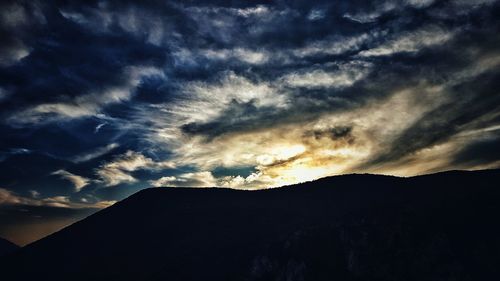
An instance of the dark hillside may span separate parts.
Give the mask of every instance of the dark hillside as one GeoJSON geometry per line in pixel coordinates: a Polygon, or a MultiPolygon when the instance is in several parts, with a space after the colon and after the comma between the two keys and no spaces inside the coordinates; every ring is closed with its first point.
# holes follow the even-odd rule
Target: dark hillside
{"type": "Polygon", "coordinates": [[[11,253],[18,249],[20,247],[15,244],[5,239],[1,238],[0,239],[0,257],[11,253]]]}
{"type": "Polygon", "coordinates": [[[250,192],[225,189],[197,189],[157,188],[144,190],[63,230],[24,248],[0,262],[3,280],[246,280],[382,280],[386,281],[423,280],[500,280],[500,221],[500,170],[471,172],[452,172],[409,178],[368,175],[350,175],[333,177],[283,188],[250,192]]]}

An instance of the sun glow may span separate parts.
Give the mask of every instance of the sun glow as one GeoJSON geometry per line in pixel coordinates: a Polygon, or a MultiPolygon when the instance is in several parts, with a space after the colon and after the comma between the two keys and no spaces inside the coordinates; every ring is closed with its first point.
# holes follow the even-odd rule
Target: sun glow
{"type": "Polygon", "coordinates": [[[302,145],[294,145],[290,146],[282,146],[276,147],[271,149],[270,153],[262,154],[256,157],[256,160],[258,164],[267,166],[275,164],[280,162],[287,161],[304,153],[307,149],[302,145]]]}
{"type": "Polygon", "coordinates": [[[305,164],[300,164],[288,168],[281,171],[281,175],[277,180],[277,185],[288,185],[308,181],[314,180],[319,178],[324,177],[330,174],[329,170],[322,167],[312,167],[305,164]]]}
{"type": "Polygon", "coordinates": [[[274,155],[262,155],[257,159],[259,163],[258,169],[266,175],[270,177],[272,186],[278,186],[287,185],[314,180],[319,178],[343,173],[347,163],[361,156],[361,152],[346,148],[332,149],[327,152],[323,150],[316,150],[308,148],[303,145],[290,145],[274,149],[274,155]]]}

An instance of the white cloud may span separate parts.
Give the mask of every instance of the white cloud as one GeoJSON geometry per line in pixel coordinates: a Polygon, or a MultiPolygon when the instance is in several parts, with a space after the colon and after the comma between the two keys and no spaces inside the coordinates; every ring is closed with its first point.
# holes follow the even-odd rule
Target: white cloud
{"type": "MultiPolygon", "coordinates": [[[[302,143],[292,143],[283,137],[300,140],[304,131],[297,131],[295,126],[285,129],[277,124],[277,130],[271,129],[265,132],[241,132],[220,136],[208,143],[202,136],[184,134],[179,128],[179,124],[187,124],[193,122],[203,123],[218,118],[231,102],[236,101],[240,103],[252,102],[257,107],[277,108],[275,110],[286,110],[290,105],[287,87],[326,87],[341,88],[350,86],[361,79],[369,73],[371,65],[364,62],[337,65],[337,71],[326,72],[321,65],[316,67],[314,71],[288,74],[274,81],[254,81],[230,72],[222,75],[220,79],[214,82],[199,81],[185,84],[178,99],[171,103],[144,109],[144,119],[155,122],[147,139],[174,153],[171,160],[179,166],[195,166],[204,171],[220,166],[227,167],[258,166],[264,164],[266,156],[270,159],[285,159],[278,154],[280,147],[293,147],[302,143]],[[294,133],[290,135],[287,130],[294,133]],[[283,136],[276,139],[279,135],[283,136]]],[[[264,173],[257,173],[242,180],[249,186],[272,186],[276,185],[275,175],[271,176],[264,173]]],[[[218,185],[235,187],[242,178],[236,178],[217,179],[218,185]]],[[[154,185],[164,185],[175,182],[178,178],[167,177],[159,181],[154,181],[154,185]]],[[[301,126],[308,127],[304,124],[298,124],[301,126]]]]}
{"type": "Polygon", "coordinates": [[[17,27],[21,25],[25,25],[29,23],[29,18],[24,7],[20,5],[16,4],[13,4],[2,7],[4,11],[0,11],[0,22],[4,25],[13,28],[17,27]]]}
{"type": "Polygon", "coordinates": [[[1,102],[9,96],[11,94],[8,91],[1,87],[0,88],[0,102],[1,102]]]}
{"type": "Polygon", "coordinates": [[[175,64],[184,66],[188,65],[193,66],[199,66],[205,64],[207,60],[213,61],[218,61],[226,63],[238,62],[239,63],[245,63],[251,65],[258,65],[266,63],[270,60],[272,55],[267,50],[255,50],[237,47],[232,49],[203,49],[195,50],[184,48],[178,48],[173,53],[175,64]]]}
{"type": "MultiPolygon", "coordinates": [[[[212,179],[208,174],[203,174],[212,187],[214,182],[217,186],[248,189],[270,187],[311,180],[326,176],[343,173],[356,172],[355,168],[383,149],[428,112],[447,101],[444,87],[436,87],[424,84],[391,93],[386,99],[377,99],[348,111],[321,114],[317,119],[291,124],[277,124],[271,128],[222,135],[208,142],[202,138],[195,136],[186,137],[174,130],[168,131],[173,139],[177,139],[180,143],[170,148],[174,153],[171,160],[179,166],[193,166],[202,171],[209,171],[217,167],[252,167],[257,171],[247,176],[232,176],[212,179]],[[346,137],[331,137],[331,130],[337,126],[346,126],[353,129],[346,137]],[[310,130],[319,132],[311,135],[310,130]]],[[[164,186],[168,185],[185,186],[191,176],[169,176],[150,183],[156,186],[164,186]]],[[[417,172],[419,167],[408,164],[405,171],[409,174],[417,172]]],[[[170,140],[159,138],[159,143],[172,144],[170,140]]],[[[376,172],[398,171],[387,168],[376,172]]],[[[157,131],[161,134],[166,131],[157,131]]]]}
{"type": "Polygon", "coordinates": [[[38,198],[40,197],[40,193],[38,191],[34,190],[30,190],[29,192],[31,197],[34,198],[38,198]]]}
{"type": "Polygon", "coordinates": [[[40,4],[35,1],[28,1],[21,3],[16,3],[15,1],[11,1],[11,3],[3,3],[2,8],[0,11],[0,26],[7,29],[11,36],[5,34],[1,34],[7,36],[6,38],[2,37],[4,41],[0,50],[0,66],[10,66],[17,63],[31,53],[32,48],[23,41],[19,35],[24,33],[37,24],[44,24],[46,20],[41,10],[40,4]]]}
{"type": "Polygon", "coordinates": [[[239,9],[229,9],[234,13],[244,17],[257,16],[263,16],[268,14],[272,12],[267,6],[263,5],[256,5],[258,6],[239,9]]]}
{"type": "Polygon", "coordinates": [[[2,188],[0,188],[0,205],[8,205],[25,204],[31,201],[29,200],[31,199],[24,198],[16,195],[10,191],[6,189],[2,188]]]}
{"type": "Polygon", "coordinates": [[[208,36],[225,43],[232,43],[243,36],[248,38],[260,35],[270,30],[274,30],[279,24],[285,24],[301,14],[289,8],[284,7],[280,9],[261,5],[257,6],[239,9],[237,8],[232,8],[208,6],[193,6],[184,8],[185,13],[197,24],[197,33],[202,36],[208,36]]]}
{"type": "Polygon", "coordinates": [[[41,123],[55,121],[65,121],[78,118],[99,115],[102,108],[110,104],[119,103],[130,99],[135,88],[140,82],[143,77],[150,76],[164,76],[163,72],[159,69],[152,67],[134,67],[125,68],[124,73],[127,83],[124,85],[112,87],[100,92],[96,92],[76,97],[72,102],[58,102],[41,104],[33,106],[12,115],[8,118],[8,122],[14,125],[21,125],[37,123],[41,123]]]}
{"type": "Polygon", "coordinates": [[[168,186],[175,187],[217,187],[217,182],[213,175],[209,172],[201,172],[187,173],[176,176],[161,177],[158,180],[150,181],[151,185],[155,187],[170,187],[168,186]]]}
{"type": "Polygon", "coordinates": [[[452,0],[448,2],[448,5],[432,11],[432,15],[440,19],[451,20],[466,16],[477,10],[482,8],[487,7],[499,1],[497,0],[452,0]]]}
{"type": "Polygon", "coordinates": [[[102,209],[106,208],[113,205],[118,202],[115,200],[104,200],[100,201],[97,202],[93,203],[92,204],[93,208],[102,209]]]}
{"type": "Polygon", "coordinates": [[[64,170],[58,170],[54,172],[53,171],[52,175],[57,175],[64,179],[70,181],[73,185],[76,193],[82,190],[82,188],[89,184],[90,180],[87,178],[76,175],[64,170]]]}
{"type": "MultiPolygon", "coordinates": [[[[195,122],[200,123],[208,122],[221,116],[229,105],[236,103],[242,104],[250,103],[257,108],[275,108],[279,110],[289,107],[288,95],[269,82],[251,80],[231,72],[227,72],[220,75],[220,79],[211,82],[203,81],[197,81],[188,83],[183,86],[177,96],[172,102],[141,108],[136,116],[139,123],[146,122],[150,123],[149,130],[144,138],[156,145],[179,156],[185,160],[174,162],[179,165],[190,162],[186,159],[201,156],[193,153],[196,149],[198,142],[203,142],[202,138],[184,134],[179,125],[195,122]]],[[[212,160],[207,159],[209,164],[212,160]]]]}
{"type": "Polygon", "coordinates": [[[98,176],[102,179],[106,186],[112,186],[117,185],[121,183],[132,183],[138,181],[129,173],[155,164],[152,159],[146,157],[140,153],[135,152],[131,151],[127,151],[126,153],[118,157],[116,157],[114,161],[107,163],[100,167],[97,171],[98,176]]]}
{"type": "Polygon", "coordinates": [[[114,186],[123,183],[132,183],[138,181],[130,173],[142,169],[154,169],[175,168],[172,162],[155,162],[151,159],[138,152],[128,151],[126,153],[118,156],[112,161],[100,166],[97,170],[97,175],[99,176],[106,186],[114,186]]]}
{"type": "Polygon", "coordinates": [[[379,18],[382,15],[386,13],[394,10],[400,7],[398,4],[392,1],[385,1],[380,5],[373,10],[372,10],[368,12],[361,12],[353,14],[348,13],[344,15],[344,18],[361,23],[366,23],[373,22],[379,18]]]}
{"type": "Polygon", "coordinates": [[[386,56],[398,53],[415,53],[421,50],[421,49],[443,44],[450,40],[454,37],[455,32],[442,29],[436,26],[427,26],[427,27],[408,33],[402,35],[379,46],[371,49],[365,50],[359,53],[359,56],[363,57],[382,56],[386,56]]]}
{"type": "Polygon", "coordinates": [[[38,1],[31,1],[24,3],[20,4],[15,2],[2,6],[2,10],[0,10],[0,23],[4,26],[15,29],[25,27],[35,23],[44,24],[46,20],[42,12],[41,5],[39,5],[38,1]]]}
{"type": "Polygon", "coordinates": [[[291,50],[291,53],[296,56],[301,58],[304,57],[318,55],[338,55],[344,53],[348,51],[355,51],[359,49],[361,45],[382,35],[386,33],[382,32],[374,32],[372,33],[365,33],[349,37],[341,38],[333,37],[335,38],[329,38],[313,42],[303,47],[294,49],[291,50]]]}
{"type": "Polygon", "coordinates": [[[169,19],[153,11],[136,7],[135,9],[111,9],[103,1],[95,8],[87,7],[85,14],[75,11],[60,9],[59,11],[64,18],[79,24],[95,32],[104,33],[109,32],[113,32],[113,27],[118,27],[136,37],[143,38],[149,43],[160,46],[167,42],[171,34],[175,34],[169,19]]]}
{"type": "Polygon", "coordinates": [[[285,75],[281,78],[281,82],[288,86],[293,87],[318,88],[343,88],[351,86],[356,82],[367,76],[371,70],[372,65],[365,62],[354,62],[356,61],[345,64],[340,64],[337,71],[326,71],[320,68],[314,68],[285,75]]]}
{"type": "Polygon", "coordinates": [[[455,85],[469,81],[476,78],[480,75],[492,70],[497,69],[500,65],[500,53],[495,53],[491,54],[485,55],[480,58],[475,60],[469,67],[462,69],[458,72],[453,74],[452,78],[448,83],[455,85]]]}
{"type": "Polygon", "coordinates": [[[343,15],[343,17],[352,21],[360,23],[367,23],[374,22],[381,14],[377,12],[374,12],[370,13],[361,13],[353,15],[349,13],[343,15]]]}
{"type": "MultiPolygon", "coordinates": [[[[214,81],[199,81],[186,84],[178,97],[173,103],[146,108],[143,118],[154,122],[148,139],[172,153],[171,160],[178,166],[190,166],[202,171],[211,171],[217,167],[234,168],[252,167],[255,171],[248,176],[239,175],[217,178],[206,172],[197,176],[193,174],[165,177],[149,182],[155,186],[214,186],[252,189],[278,186],[315,179],[326,176],[345,173],[360,172],[356,168],[385,150],[407,130],[427,114],[450,100],[448,89],[453,84],[432,85],[423,80],[387,94],[385,98],[379,96],[359,104],[353,104],[351,110],[320,113],[316,119],[291,123],[276,123],[270,128],[226,133],[209,140],[200,135],[183,134],[178,125],[196,122],[202,124],[218,119],[233,99],[241,103],[253,101],[257,107],[267,106],[282,110],[289,108],[292,97],[288,95],[287,88],[292,85],[306,87],[348,87],[370,73],[374,66],[362,61],[350,64],[339,64],[337,70],[331,65],[317,65],[308,72],[290,73],[271,81],[252,80],[229,72],[214,81]],[[338,126],[352,127],[351,135],[345,138],[311,136],[310,131],[328,132],[338,126]],[[205,184],[195,184],[193,178],[201,179],[205,184]]],[[[422,159],[429,160],[429,166],[422,165],[425,161],[413,159],[405,164],[377,166],[362,171],[403,175],[415,175],[427,169],[438,169],[449,162],[455,144],[450,144],[441,151],[450,152],[447,157],[436,158],[439,150],[432,152],[418,152],[422,159]]],[[[467,79],[497,66],[499,60],[494,56],[488,56],[469,67],[449,76],[454,81],[467,79]]],[[[441,34],[439,29],[424,29],[433,34],[441,34]]],[[[427,40],[415,40],[419,43],[429,44],[427,40]]]]}
{"type": "Polygon", "coordinates": [[[322,9],[312,9],[309,13],[307,17],[309,20],[314,21],[323,19],[325,17],[326,11],[322,9]]]}
{"type": "Polygon", "coordinates": [[[31,153],[32,151],[28,149],[22,148],[14,148],[7,151],[4,151],[0,152],[0,162],[3,161],[12,155],[27,154],[31,153]]]}
{"type": "MultiPolygon", "coordinates": [[[[155,186],[218,186],[238,188],[261,188],[293,183],[341,173],[361,172],[355,169],[385,149],[390,149],[391,143],[432,110],[448,102],[450,97],[447,88],[452,84],[433,85],[424,80],[387,94],[385,98],[379,96],[360,104],[353,104],[349,111],[319,114],[317,118],[292,124],[275,124],[271,129],[231,132],[209,140],[201,136],[185,134],[179,129],[180,125],[192,122],[204,123],[217,120],[232,101],[243,103],[253,101],[257,107],[274,107],[277,111],[286,109],[290,106],[292,97],[288,95],[287,87],[348,87],[368,75],[374,66],[362,61],[348,64],[339,64],[336,69],[330,65],[316,65],[300,72],[286,74],[273,81],[262,81],[241,76],[227,71],[215,81],[196,81],[181,85],[181,92],[168,104],[158,104],[144,108],[144,115],[139,117],[148,122],[152,121],[150,141],[173,152],[171,160],[180,166],[184,165],[194,167],[201,171],[210,171],[217,167],[236,168],[252,167],[256,171],[248,176],[233,176],[216,178],[208,172],[194,173],[165,177],[149,182],[155,186]],[[352,138],[316,137],[304,137],[311,130],[327,132],[336,126],[352,127],[352,138]],[[298,147],[303,147],[299,153],[294,153],[298,147]]],[[[443,43],[452,38],[455,33],[448,34],[445,30],[432,26],[428,26],[423,29],[395,37],[364,54],[368,56],[387,55],[393,52],[417,52],[421,49],[443,43]]],[[[431,153],[426,150],[415,152],[420,158],[413,159],[406,164],[402,163],[372,167],[370,172],[410,175],[418,174],[426,169],[438,169],[450,160],[455,144],[448,144],[440,147],[448,156],[437,159],[439,148],[431,153]]],[[[467,68],[447,77],[462,80],[496,67],[500,60],[491,56],[477,62],[472,68],[467,68]]],[[[366,35],[366,40],[370,40],[370,35],[366,35]]]]}
{"type": "Polygon", "coordinates": [[[78,163],[85,162],[96,158],[104,155],[119,147],[119,143],[112,143],[102,147],[100,147],[90,152],[80,154],[74,157],[73,162],[78,163]]]}
{"type": "MultiPolygon", "coordinates": [[[[74,12],[62,10],[60,9],[59,11],[62,16],[67,19],[82,25],[89,25],[96,24],[91,21],[82,14],[74,12]]],[[[105,26],[109,24],[111,19],[107,20],[105,25],[101,23],[101,26],[105,26]]]]}
{"type": "MultiPolygon", "coordinates": [[[[406,88],[399,88],[381,97],[370,98],[363,103],[355,104],[348,111],[323,112],[311,120],[289,123],[276,122],[271,128],[232,132],[208,140],[202,136],[185,134],[179,129],[179,125],[195,122],[206,123],[218,119],[231,101],[235,100],[241,103],[254,101],[256,106],[268,106],[277,110],[288,110],[292,99],[286,90],[292,83],[306,87],[347,87],[368,73],[375,67],[362,61],[351,64],[338,64],[338,71],[328,71],[333,65],[317,65],[308,72],[293,73],[280,77],[273,81],[263,81],[253,80],[228,72],[215,81],[199,81],[186,84],[177,99],[172,103],[146,108],[143,119],[154,122],[148,138],[158,147],[163,147],[172,153],[171,160],[178,166],[189,166],[205,172],[163,177],[149,183],[155,186],[212,186],[253,189],[278,186],[315,179],[336,174],[359,172],[371,172],[402,175],[414,175],[430,170],[442,170],[461,146],[459,142],[451,142],[420,150],[405,158],[407,162],[395,161],[391,163],[358,170],[361,165],[388,149],[404,133],[432,111],[452,100],[450,88],[497,67],[500,61],[497,56],[491,55],[478,60],[469,67],[448,75],[449,81],[438,85],[422,80],[417,83],[409,82],[406,88]],[[207,172],[219,167],[230,168],[251,168],[255,171],[248,176],[238,175],[218,178],[207,172]],[[331,132],[336,126],[353,128],[347,137],[336,138],[325,132],[331,132]]],[[[439,29],[430,28],[432,34],[441,34],[439,29]]],[[[400,49],[419,49],[407,45],[400,49]]],[[[416,45],[426,40],[416,40],[416,45]]],[[[400,37],[389,42],[396,42],[400,37]]]]}
{"type": "Polygon", "coordinates": [[[219,61],[230,64],[234,62],[243,63],[251,65],[260,65],[264,64],[285,65],[296,63],[298,59],[321,55],[338,55],[359,50],[363,45],[387,34],[387,31],[373,31],[369,33],[364,33],[348,37],[343,37],[335,36],[320,40],[309,42],[304,46],[295,48],[277,50],[264,48],[252,49],[240,47],[215,49],[197,49],[181,47],[177,47],[173,53],[175,64],[184,67],[200,67],[206,64],[206,60],[219,61]]]}
{"type": "Polygon", "coordinates": [[[485,5],[489,5],[494,3],[498,1],[499,0],[453,0],[452,3],[462,6],[470,6],[475,7],[485,5]]]}
{"type": "Polygon", "coordinates": [[[103,123],[101,123],[96,126],[94,130],[94,134],[97,134],[100,130],[100,129],[108,123],[105,122],[103,123]]]}
{"type": "Polygon", "coordinates": [[[203,122],[216,117],[232,102],[245,103],[251,102],[258,107],[274,107],[283,108],[287,106],[287,97],[280,93],[267,82],[254,81],[238,75],[232,72],[228,72],[223,74],[219,80],[213,83],[201,81],[190,82],[184,85],[179,93],[180,99],[175,102],[164,105],[161,109],[163,113],[170,117],[166,120],[157,120],[164,123],[158,124],[165,132],[170,129],[169,127],[192,122],[203,122]]]}
{"type": "Polygon", "coordinates": [[[229,8],[225,7],[203,6],[193,6],[185,8],[186,12],[190,15],[195,19],[200,19],[200,15],[209,15],[213,17],[222,16],[233,16],[237,17],[246,18],[265,20],[269,20],[275,17],[286,14],[289,12],[287,9],[281,10],[274,9],[269,7],[265,5],[256,5],[256,6],[244,8],[229,8]]]}
{"type": "Polygon", "coordinates": [[[389,12],[402,10],[408,7],[419,8],[425,8],[433,4],[435,0],[408,0],[400,1],[388,0],[383,2],[372,10],[360,12],[352,14],[347,12],[343,17],[356,22],[363,23],[369,23],[375,21],[383,15],[389,12]]]}
{"type": "Polygon", "coordinates": [[[117,201],[98,201],[91,203],[80,203],[72,202],[69,197],[65,196],[56,196],[44,198],[31,198],[20,196],[9,190],[0,187],[0,205],[15,205],[38,206],[54,207],[61,208],[82,209],[87,208],[100,209],[108,207],[117,201]]]}
{"type": "Polygon", "coordinates": [[[410,6],[412,6],[418,8],[423,8],[427,7],[431,5],[436,1],[434,0],[406,0],[405,3],[410,6]]]}
{"type": "Polygon", "coordinates": [[[262,64],[267,62],[270,56],[267,52],[250,50],[251,49],[239,48],[235,48],[233,49],[221,49],[217,50],[209,49],[200,51],[200,54],[207,59],[214,60],[223,60],[225,61],[236,60],[250,64],[262,64]]]}
{"type": "Polygon", "coordinates": [[[16,45],[6,49],[4,47],[1,51],[0,58],[0,66],[9,66],[14,64],[26,57],[30,54],[31,50],[30,48],[20,41],[15,40],[17,41],[16,45]]]}
{"type": "MultiPolygon", "coordinates": [[[[319,40],[307,43],[305,46],[293,48],[285,48],[280,50],[263,48],[253,49],[241,47],[214,49],[216,48],[200,49],[175,46],[173,53],[175,64],[184,67],[201,67],[206,64],[206,60],[217,61],[222,61],[228,63],[237,62],[252,65],[270,64],[283,65],[297,63],[297,59],[320,55],[338,55],[359,50],[363,45],[372,41],[380,37],[386,36],[386,31],[375,30],[368,33],[363,33],[348,37],[332,36],[319,40]]],[[[207,29],[207,32],[217,33],[219,37],[223,38],[233,36],[229,34],[234,30],[230,24],[228,24],[229,31],[225,32],[221,31],[220,28],[210,29],[204,25],[200,26],[201,30],[207,29]]],[[[312,10],[311,12],[315,17],[319,17],[322,10],[312,10]]],[[[231,41],[228,38],[223,40],[231,41]]]]}

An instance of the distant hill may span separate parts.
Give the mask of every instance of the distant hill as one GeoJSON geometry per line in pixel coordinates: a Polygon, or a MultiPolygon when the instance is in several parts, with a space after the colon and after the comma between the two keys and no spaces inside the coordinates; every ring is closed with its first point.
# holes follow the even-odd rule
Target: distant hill
{"type": "Polygon", "coordinates": [[[17,245],[5,239],[1,238],[0,239],[0,257],[4,256],[13,252],[19,248],[17,245]]]}
{"type": "Polygon", "coordinates": [[[0,270],[3,281],[18,280],[205,280],[281,280],[295,281],[350,280],[354,281],[457,280],[500,280],[500,170],[470,172],[450,172],[409,178],[369,175],[354,175],[338,176],[282,188],[258,191],[242,191],[223,189],[201,189],[157,188],[144,190],[65,229],[27,246],[0,261],[0,270]]]}

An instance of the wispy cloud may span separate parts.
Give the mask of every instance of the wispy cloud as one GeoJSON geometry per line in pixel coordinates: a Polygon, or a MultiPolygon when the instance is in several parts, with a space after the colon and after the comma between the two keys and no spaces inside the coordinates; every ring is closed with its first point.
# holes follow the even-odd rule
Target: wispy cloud
{"type": "Polygon", "coordinates": [[[296,72],[287,74],[281,78],[283,83],[288,86],[293,87],[318,88],[342,88],[351,86],[356,82],[362,79],[368,75],[372,66],[370,63],[353,61],[347,64],[340,64],[337,70],[330,71],[326,71],[320,68],[314,67],[311,69],[300,70],[296,72]]]}
{"type": "Polygon", "coordinates": [[[408,7],[420,9],[421,8],[425,8],[433,4],[436,0],[411,0],[399,1],[386,0],[382,1],[375,1],[375,7],[369,11],[362,11],[354,13],[347,13],[343,15],[343,17],[356,22],[363,23],[370,23],[375,21],[385,14],[396,11],[401,11],[408,7]]]}
{"type": "MultiPolygon", "coordinates": [[[[499,7],[491,0],[437,2],[433,0],[379,0],[368,3],[279,3],[230,5],[162,2],[143,3],[102,2],[84,7],[75,2],[61,5],[52,10],[65,25],[64,29],[36,19],[25,3],[2,14],[2,31],[11,35],[9,50],[16,44],[31,53],[2,66],[10,83],[1,86],[7,108],[2,114],[10,143],[28,143],[45,154],[66,162],[53,164],[56,175],[70,181],[82,193],[90,193],[93,188],[84,188],[92,183],[96,188],[144,181],[154,185],[188,186],[217,186],[259,188],[313,179],[328,175],[361,171],[407,175],[454,167],[478,145],[495,143],[496,135],[487,140],[481,138],[497,125],[498,100],[491,90],[497,88],[498,65],[498,20],[493,9],[499,7]],[[53,38],[29,33],[21,27],[43,23],[53,38]],[[69,171],[94,170],[94,178],[80,178],[69,171]],[[85,38],[93,44],[81,48],[78,38],[85,38]],[[150,182],[151,174],[169,174],[150,182]],[[3,25],[24,34],[17,36],[3,25]],[[215,172],[220,169],[230,171],[223,175],[215,172]],[[77,34],[67,39],[65,34],[77,34]],[[29,42],[41,42],[42,47],[29,42]]],[[[10,146],[2,149],[5,164],[12,154],[10,146]]]]}
{"type": "Polygon", "coordinates": [[[119,143],[112,143],[102,147],[100,147],[92,151],[80,154],[74,157],[73,162],[78,163],[84,162],[97,158],[106,154],[119,147],[119,143]]]}
{"type": "Polygon", "coordinates": [[[448,41],[454,37],[455,31],[444,30],[435,26],[429,26],[400,36],[381,45],[374,48],[362,51],[358,55],[362,57],[383,56],[387,56],[398,53],[414,53],[426,48],[433,46],[445,44],[448,41]]]}
{"type": "Polygon", "coordinates": [[[80,176],[74,174],[64,170],[57,170],[52,173],[52,175],[56,175],[62,177],[60,178],[70,181],[73,185],[76,193],[81,191],[83,187],[87,186],[90,182],[91,181],[87,178],[80,176]]]}
{"type": "Polygon", "coordinates": [[[92,203],[82,203],[72,202],[69,197],[65,196],[58,196],[42,198],[31,198],[20,196],[13,192],[4,188],[0,188],[0,205],[14,205],[37,206],[41,206],[61,208],[82,209],[87,208],[100,209],[108,207],[117,202],[115,201],[100,201],[92,203]]]}
{"type": "Polygon", "coordinates": [[[140,153],[132,151],[127,151],[126,153],[118,156],[112,161],[104,164],[98,168],[96,172],[106,187],[107,186],[114,186],[123,183],[132,183],[138,181],[131,173],[138,170],[145,169],[159,169],[174,168],[174,164],[171,162],[156,162],[140,153]]]}
{"type": "Polygon", "coordinates": [[[73,101],[68,102],[64,101],[49,103],[39,104],[16,113],[8,118],[7,122],[13,125],[23,126],[28,124],[43,123],[57,121],[66,121],[79,118],[99,115],[104,107],[111,104],[118,103],[129,100],[133,93],[133,89],[138,85],[143,77],[148,76],[163,76],[163,71],[152,67],[127,67],[124,72],[126,84],[109,88],[105,90],[76,97],[73,101]]]}
{"type": "Polygon", "coordinates": [[[156,180],[150,181],[150,184],[155,187],[217,187],[217,181],[211,173],[212,172],[196,172],[194,173],[187,173],[176,176],[172,176],[162,177],[156,180]]]}

